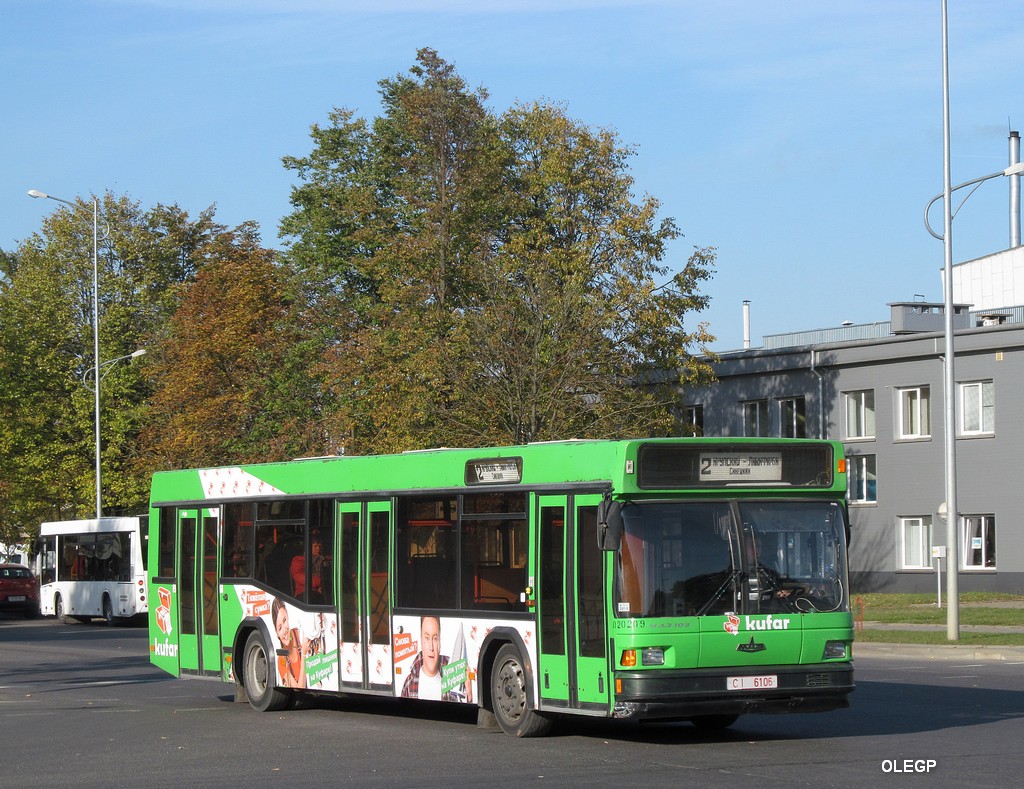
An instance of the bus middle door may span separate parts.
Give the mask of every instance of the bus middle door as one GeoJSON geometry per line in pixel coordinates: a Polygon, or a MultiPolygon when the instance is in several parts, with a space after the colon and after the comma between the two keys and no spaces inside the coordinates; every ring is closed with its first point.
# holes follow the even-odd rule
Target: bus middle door
{"type": "Polygon", "coordinates": [[[179,535],[178,588],[179,657],[180,671],[190,673],[221,675],[221,649],[219,641],[218,578],[217,550],[219,517],[217,509],[180,509],[177,514],[179,535]]]}
{"type": "Polygon", "coordinates": [[[390,501],[339,503],[341,574],[339,587],[341,620],[340,655],[342,686],[391,693],[394,679],[391,643],[390,564],[390,501]]]}

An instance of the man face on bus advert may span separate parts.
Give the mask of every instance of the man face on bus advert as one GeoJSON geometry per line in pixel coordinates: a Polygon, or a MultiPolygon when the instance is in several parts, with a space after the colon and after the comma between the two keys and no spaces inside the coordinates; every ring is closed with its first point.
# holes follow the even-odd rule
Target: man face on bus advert
{"type": "Polygon", "coordinates": [[[439,643],[440,633],[439,621],[436,617],[423,617],[421,624],[421,651],[423,659],[421,671],[430,676],[434,676],[438,673],[439,667],[440,647],[439,643]]]}

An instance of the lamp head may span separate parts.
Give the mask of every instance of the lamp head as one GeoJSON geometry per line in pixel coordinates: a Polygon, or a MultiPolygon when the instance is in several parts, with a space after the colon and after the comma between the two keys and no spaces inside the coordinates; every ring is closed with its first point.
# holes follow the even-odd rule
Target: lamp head
{"type": "Polygon", "coordinates": [[[38,190],[33,189],[29,190],[27,194],[31,197],[36,198],[47,198],[50,196],[45,193],[38,190]]]}

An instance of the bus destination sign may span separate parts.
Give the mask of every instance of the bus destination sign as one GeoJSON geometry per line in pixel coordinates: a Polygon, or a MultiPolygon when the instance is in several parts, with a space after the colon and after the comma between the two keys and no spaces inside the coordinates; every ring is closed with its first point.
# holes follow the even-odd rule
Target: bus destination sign
{"type": "Polygon", "coordinates": [[[782,454],[777,452],[702,452],[700,456],[700,481],[707,482],[775,482],[782,480],[782,454]]]}
{"type": "Polygon", "coordinates": [[[471,485],[498,484],[511,484],[520,483],[522,476],[522,463],[521,458],[500,458],[483,460],[469,461],[466,466],[466,484],[471,485]]]}

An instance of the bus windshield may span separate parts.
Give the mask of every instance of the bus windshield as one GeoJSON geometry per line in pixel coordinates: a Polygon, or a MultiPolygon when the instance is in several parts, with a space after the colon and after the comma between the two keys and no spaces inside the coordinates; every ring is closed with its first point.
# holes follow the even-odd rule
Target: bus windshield
{"type": "Polygon", "coordinates": [[[805,613],[847,611],[845,539],[846,526],[842,507],[837,502],[777,501],[631,503],[623,509],[624,532],[617,565],[615,613],[620,617],[667,617],[778,612],[805,613]]]}

